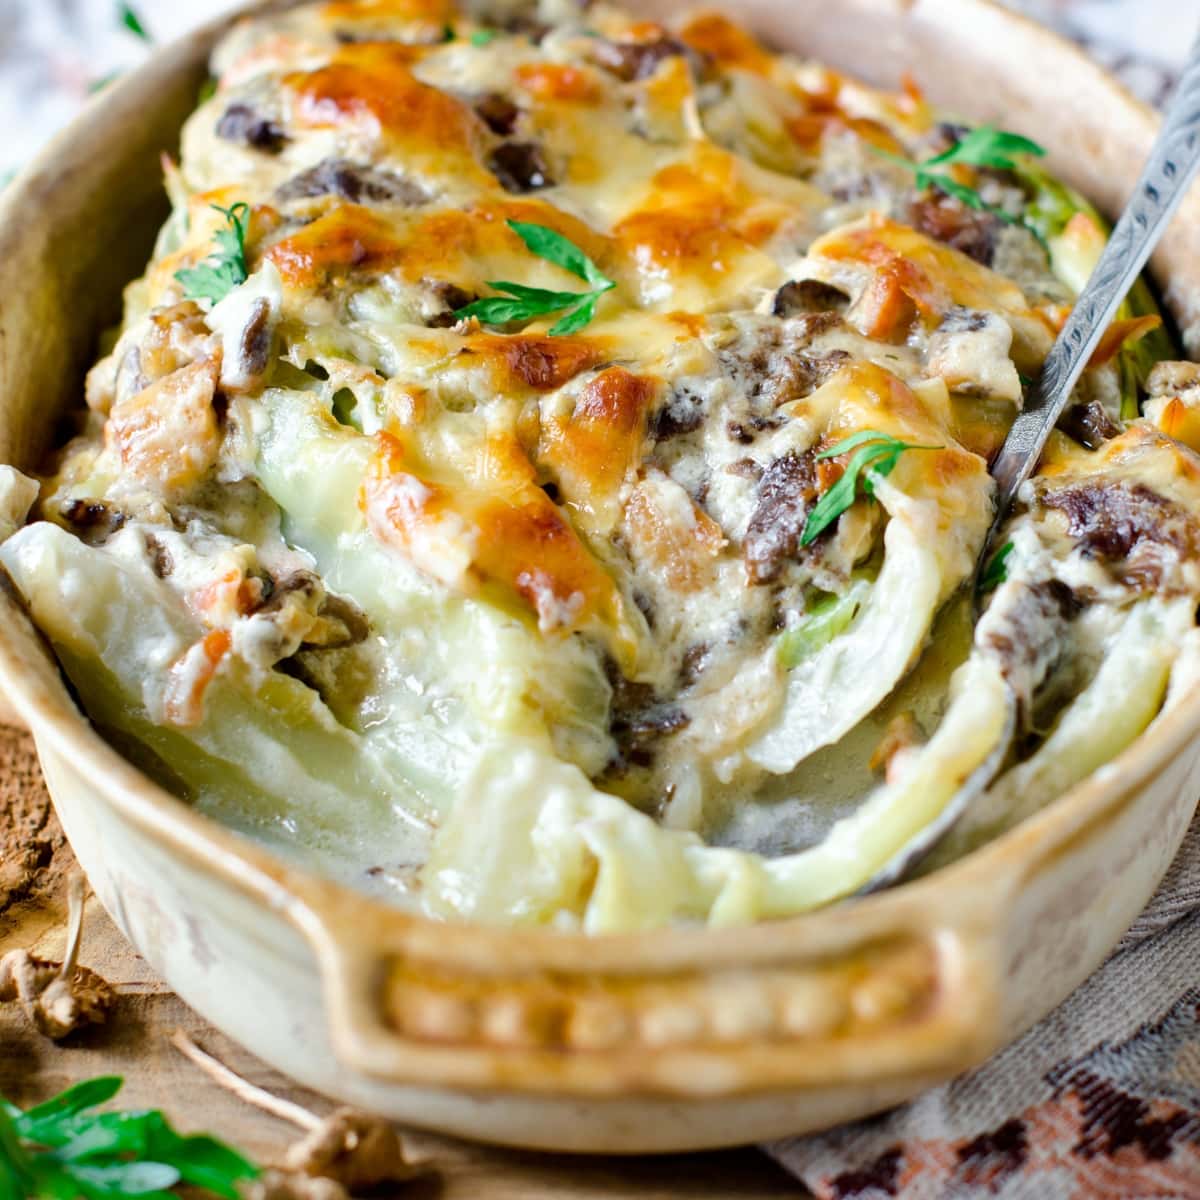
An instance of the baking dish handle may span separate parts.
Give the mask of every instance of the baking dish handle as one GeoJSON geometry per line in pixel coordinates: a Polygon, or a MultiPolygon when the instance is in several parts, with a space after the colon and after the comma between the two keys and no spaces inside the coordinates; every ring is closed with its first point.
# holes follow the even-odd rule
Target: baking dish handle
{"type": "Polygon", "coordinates": [[[308,931],[321,964],[333,1047],[345,1068],[393,1083],[595,1096],[665,1095],[696,1099],[785,1090],[868,1088],[891,1104],[983,1061],[1000,1044],[998,949],[991,929],[897,927],[879,910],[847,925],[838,945],[807,949],[799,926],[790,956],[779,955],[781,926],[706,933],[706,955],[678,955],[679,942],[697,935],[652,934],[664,952],[633,966],[611,940],[564,935],[559,948],[521,932],[458,926],[437,927],[398,914],[375,931],[364,930],[360,912],[318,921],[308,931]],[[750,966],[744,946],[755,942],[774,951],[750,966]],[[388,925],[402,935],[390,948],[386,943],[388,925]]]}

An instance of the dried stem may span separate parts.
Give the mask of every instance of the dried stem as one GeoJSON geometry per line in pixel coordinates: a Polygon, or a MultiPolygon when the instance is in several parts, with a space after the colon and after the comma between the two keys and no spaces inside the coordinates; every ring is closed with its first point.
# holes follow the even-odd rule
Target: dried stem
{"type": "Polygon", "coordinates": [[[279,1097],[247,1081],[200,1047],[182,1030],[177,1029],[170,1040],[179,1051],[218,1084],[244,1101],[300,1128],[311,1131],[323,1125],[321,1119],[302,1107],[279,1097]]]}
{"type": "Polygon", "coordinates": [[[82,939],[85,893],[84,877],[81,872],[76,872],[70,876],[68,897],[69,909],[67,938],[63,961],[59,974],[60,978],[67,981],[73,979],[76,970],[82,939]]]}

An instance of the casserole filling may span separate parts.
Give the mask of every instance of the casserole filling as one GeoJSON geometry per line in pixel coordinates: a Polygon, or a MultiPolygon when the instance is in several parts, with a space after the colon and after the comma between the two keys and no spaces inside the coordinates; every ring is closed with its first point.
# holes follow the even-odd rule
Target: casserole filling
{"type": "Polygon", "coordinates": [[[979,622],[964,589],[994,513],[989,465],[1106,239],[1099,216],[1040,167],[1038,147],[1015,135],[944,122],[914,88],[884,95],[820,65],[769,51],[724,16],[699,13],[667,29],[598,3],[338,0],[240,22],[214,55],[214,81],[166,172],[173,212],[103,359],[88,376],[86,414],[39,484],[0,467],[0,559],[96,725],[150,773],[216,819],[322,870],[435,916],[616,931],[682,921],[728,923],[793,914],[949,861],[1022,820],[1117,756],[1193,684],[1200,581],[1200,368],[1178,362],[1144,287],[1108,333],[989,565],[979,622]]]}

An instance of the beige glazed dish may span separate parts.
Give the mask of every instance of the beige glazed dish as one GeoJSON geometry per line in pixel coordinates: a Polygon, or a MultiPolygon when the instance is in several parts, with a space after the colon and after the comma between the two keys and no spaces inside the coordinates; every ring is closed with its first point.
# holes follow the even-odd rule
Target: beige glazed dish
{"type": "MultiPolygon", "coordinates": [[[[101,900],[148,961],[201,1013],[275,1066],[311,1086],[400,1120],[485,1140],[542,1148],[613,1153],[709,1148],[810,1131],[886,1108],[981,1061],[1049,1011],[1096,967],[1151,895],[1180,843],[1200,788],[1200,695],[1176,706],[1122,757],[1035,818],[952,868],[913,884],[809,916],[730,931],[667,931],[602,938],[433,924],[295,870],[201,817],[147,780],[96,734],[74,704],[49,653],[11,597],[0,594],[0,686],[16,719],[32,729],[60,816],[101,900]]],[[[165,210],[157,155],[174,146],[220,28],[178,44],[103,96],[7,195],[0,211],[0,460],[32,469],[54,439],[57,419],[75,402],[99,332],[116,317],[121,286],[138,272],[165,210]]],[[[1111,211],[1119,205],[1154,134],[1154,118],[1069,45],[981,0],[741,0],[737,14],[769,40],[893,88],[908,71],[937,105],[1038,136],[1059,175],[1111,211]]],[[[1161,250],[1155,272],[1193,353],[1200,342],[1200,196],[1193,196],[1161,250]]],[[[647,15],[664,16],[684,5],[654,0],[647,15]]]]}

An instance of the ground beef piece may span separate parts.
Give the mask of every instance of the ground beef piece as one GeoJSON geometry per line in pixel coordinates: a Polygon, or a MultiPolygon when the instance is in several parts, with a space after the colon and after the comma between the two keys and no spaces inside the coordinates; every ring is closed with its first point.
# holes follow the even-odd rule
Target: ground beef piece
{"type": "Polygon", "coordinates": [[[596,38],[591,55],[593,61],[626,82],[642,81],[653,76],[665,60],[674,57],[686,57],[690,60],[695,56],[686,45],[674,38],[664,35],[654,40],[644,42],[622,41],[618,42],[596,38]]]}
{"type": "Polygon", "coordinates": [[[1092,400],[1085,403],[1075,405],[1069,408],[1058,423],[1059,428],[1087,448],[1095,450],[1105,442],[1119,435],[1122,431],[1121,427],[1097,400],[1092,400]]]}
{"type": "Polygon", "coordinates": [[[646,767],[652,764],[657,743],[664,738],[680,732],[690,724],[690,719],[681,707],[669,705],[660,705],[649,709],[615,718],[610,731],[621,750],[623,758],[634,765],[646,767]]]}
{"type": "Polygon", "coordinates": [[[76,499],[65,502],[60,510],[60,515],[65,525],[69,526],[83,542],[91,546],[101,545],[126,525],[127,515],[104,500],[76,499]]]}
{"type": "Polygon", "coordinates": [[[947,244],[983,265],[990,266],[994,259],[996,239],[1004,220],[993,213],[970,208],[957,199],[933,191],[914,200],[910,206],[909,223],[926,235],[947,244]]]}
{"type": "Polygon", "coordinates": [[[949,333],[975,333],[985,331],[993,321],[993,315],[985,311],[969,309],[957,305],[948,312],[938,327],[939,331],[949,333]]]}
{"type": "Polygon", "coordinates": [[[240,374],[249,379],[259,379],[266,371],[270,362],[270,353],[273,341],[271,323],[271,306],[265,298],[260,298],[255,303],[238,345],[239,360],[236,368],[240,374]]]}
{"type": "Polygon", "coordinates": [[[555,186],[554,181],[540,147],[536,143],[511,141],[502,143],[492,153],[489,160],[489,168],[507,192],[515,194],[523,194],[555,186]]]}
{"type": "Polygon", "coordinates": [[[167,578],[174,572],[175,566],[173,557],[168,549],[158,537],[148,532],[145,536],[145,544],[151,567],[157,577],[161,579],[167,578]]]}
{"type": "Polygon", "coordinates": [[[1058,580],[1048,580],[1029,586],[1022,586],[1002,609],[989,610],[981,622],[978,635],[981,646],[996,656],[1005,677],[1021,702],[1023,715],[1027,719],[1031,713],[1034,694],[1046,680],[1060,656],[1064,628],[1081,610],[1080,601],[1067,585],[1058,580]]]}
{"type": "Polygon", "coordinates": [[[650,434],[657,442],[693,432],[703,424],[706,408],[703,398],[686,387],[677,387],[669,395],[665,404],[655,412],[650,422],[650,434]]]}
{"type": "Polygon", "coordinates": [[[742,445],[750,445],[756,440],[759,433],[772,431],[781,427],[784,422],[779,418],[767,418],[759,416],[753,416],[743,421],[728,421],[726,427],[727,436],[733,441],[742,445]]]}
{"type": "Polygon", "coordinates": [[[520,109],[511,100],[499,93],[489,93],[474,101],[474,111],[493,133],[501,137],[506,137],[513,133],[520,115],[520,109]]]}
{"type": "Polygon", "coordinates": [[[608,663],[607,672],[613,691],[610,731],[618,747],[620,764],[626,766],[647,767],[652,766],[656,745],[660,740],[679,732],[690,724],[690,719],[681,707],[659,701],[650,685],[629,680],[623,676],[613,663],[608,663]]]}
{"type": "Polygon", "coordinates": [[[412,207],[427,203],[429,194],[416,183],[373,167],[331,158],[293,178],[278,189],[277,196],[282,201],[313,198],[331,195],[351,203],[397,204],[412,207]]]}
{"type": "Polygon", "coordinates": [[[835,287],[815,280],[789,281],[779,289],[774,298],[773,315],[780,317],[791,317],[799,315],[829,312],[844,313],[849,305],[850,297],[835,287]]]}
{"type": "Polygon", "coordinates": [[[499,21],[499,28],[508,33],[524,36],[534,45],[539,45],[551,31],[554,27],[541,21],[529,14],[520,12],[510,14],[499,21]]]}
{"type": "Polygon", "coordinates": [[[747,457],[731,463],[725,467],[726,473],[732,475],[757,481],[761,479],[764,473],[762,465],[751,458],[747,457]]]}
{"type": "Polygon", "coordinates": [[[449,328],[457,324],[458,319],[455,314],[473,302],[476,297],[464,289],[447,281],[425,280],[426,285],[439,302],[444,305],[444,310],[433,315],[426,322],[431,328],[449,328]]]}
{"type": "Polygon", "coordinates": [[[324,649],[337,649],[360,644],[365,641],[370,634],[370,625],[369,620],[363,611],[349,600],[337,595],[327,595],[319,614],[327,622],[336,623],[333,630],[320,645],[324,649]],[[340,631],[335,627],[341,625],[340,631]]]}
{"type": "MultiPolygon", "coordinates": [[[[844,349],[822,349],[818,340],[827,334],[840,332],[844,327],[844,320],[836,311],[798,314],[781,320],[763,316],[743,323],[736,337],[726,343],[719,353],[722,370],[753,413],[766,416],[781,406],[807,397],[850,362],[850,356],[844,349]]],[[[734,419],[743,419],[739,412],[734,419]]]]}
{"type": "Polygon", "coordinates": [[[695,643],[689,647],[682,657],[677,680],[677,685],[680,690],[684,690],[694,685],[708,666],[712,648],[706,643],[695,643]]]}
{"type": "Polygon", "coordinates": [[[775,406],[810,395],[827,382],[850,361],[850,355],[844,351],[832,351],[820,357],[800,355],[790,360],[786,386],[777,389],[774,399],[775,406]]]}
{"type": "Polygon", "coordinates": [[[289,140],[281,126],[246,103],[233,103],[220,119],[216,127],[217,136],[228,141],[238,143],[271,155],[279,154],[289,140]]]}
{"type": "Polygon", "coordinates": [[[1039,499],[1041,507],[1065,514],[1070,535],[1085,554],[1118,568],[1119,577],[1130,585],[1156,591],[1163,583],[1166,570],[1178,558],[1188,559],[1200,556],[1200,525],[1177,504],[1140,483],[1089,481],[1041,492],[1039,499]]]}
{"type": "Polygon", "coordinates": [[[743,557],[750,581],[754,584],[769,584],[778,577],[788,559],[794,557],[811,507],[815,500],[818,489],[815,461],[812,452],[790,452],[767,467],[759,484],[757,505],[750,519],[743,547],[743,557]]]}
{"type": "MultiPolygon", "coordinates": [[[[753,407],[773,409],[810,395],[846,365],[851,356],[840,349],[816,356],[793,350],[784,344],[770,342],[765,339],[723,356],[727,369],[744,380],[747,397],[753,407]]],[[[801,344],[808,335],[808,330],[802,330],[802,338],[792,340],[801,344]]]]}

